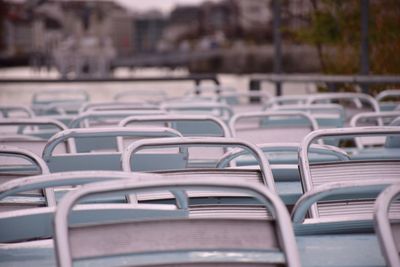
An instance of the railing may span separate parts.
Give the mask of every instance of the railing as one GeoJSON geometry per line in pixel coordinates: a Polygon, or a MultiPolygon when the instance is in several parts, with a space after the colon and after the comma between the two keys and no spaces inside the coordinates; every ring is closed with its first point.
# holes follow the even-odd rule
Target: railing
{"type": "Polygon", "coordinates": [[[266,82],[275,84],[276,92],[275,92],[277,96],[282,95],[282,93],[280,85],[284,83],[322,83],[326,84],[331,91],[336,91],[339,84],[354,84],[362,86],[364,85],[381,84],[400,84],[400,75],[332,75],[310,74],[273,74],[269,75],[255,75],[251,76],[249,84],[249,90],[256,91],[261,90],[261,83],[266,82]]]}
{"type": "Polygon", "coordinates": [[[13,83],[93,83],[116,82],[158,82],[189,81],[193,81],[197,86],[203,81],[213,81],[216,85],[220,85],[219,79],[216,74],[192,74],[194,75],[180,76],[168,76],[146,77],[112,78],[89,78],[67,79],[53,79],[39,78],[35,79],[29,78],[10,78],[0,79],[0,84],[13,83]]]}

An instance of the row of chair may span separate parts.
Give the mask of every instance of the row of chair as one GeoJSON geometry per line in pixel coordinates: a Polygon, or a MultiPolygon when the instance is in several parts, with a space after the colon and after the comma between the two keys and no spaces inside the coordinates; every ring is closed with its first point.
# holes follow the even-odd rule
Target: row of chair
{"type": "MultiPolygon", "coordinates": [[[[67,128],[57,121],[55,131],[44,124],[18,124],[22,119],[2,119],[8,132],[1,142],[0,156],[4,156],[0,168],[0,197],[2,210],[0,214],[0,258],[5,267],[29,261],[34,265],[51,266],[57,263],[61,266],[82,265],[191,266],[274,265],[301,266],[386,266],[397,266],[398,250],[393,250],[399,217],[396,186],[400,172],[399,128],[395,118],[400,116],[397,112],[364,114],[349,128],[337,128],[345,125],[322,124],[332,118],[345,120],[344,106],[329,101],[326,96],[318,96],[319,104],[303,103],[280,105],[265,111],[229,115],[229,123],[216,112],[204,115],[205,109],[195,109],[195,114],[187,115],[191,109],[184,107],[185,115],[165,113],[167,108],[151,110],[147,104],[133,112],[144,112],[132,115],[133,104],[87,104],[88,109],[74,115],[71,108],[68,115],[76,119],[88,114],[100,115],[81,119],[73,127],[67,128]],[[288,132],[296,136],[301,143],[290,143],[288,138],[278,139],[288,132]],[[308,130],[303,132],[295,131],[306,121],[308,130]],[[388,198],[383,198],[386,187],[393,194],[388,198]],[[272,133],[273,137],[263,142],[260,137],[272,133]],[[10,146],[36,148],[36,152],[10,146]],[[378,140],[367,143],[363,141],[371,137],[378,140]],[[16,128],[18,133],[10,134],[16,128]]],[[[216,103],[204,103],[205,97],[190,96],[191,104],[200,103],[202,107],[215,107],[216,103]]],[[[234,104],[239,94],[224,92],[234,104]]],[[[42,113],[40,120],[53,120],[55,115],[42,113]]]]}

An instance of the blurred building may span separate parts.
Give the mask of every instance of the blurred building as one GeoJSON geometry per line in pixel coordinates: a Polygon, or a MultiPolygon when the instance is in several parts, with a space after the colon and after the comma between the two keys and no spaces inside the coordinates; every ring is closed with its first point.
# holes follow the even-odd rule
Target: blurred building
{"type": "Polygon", "coordinates": [[[167,24],[167,21],[161,13],[156,11],[152,11],[145,14],[138,15],[133,22],[134,26],[133,27],[133,45],[135,53],[151,53],[156,51],[162,38],[164,30],[167,24]]]}

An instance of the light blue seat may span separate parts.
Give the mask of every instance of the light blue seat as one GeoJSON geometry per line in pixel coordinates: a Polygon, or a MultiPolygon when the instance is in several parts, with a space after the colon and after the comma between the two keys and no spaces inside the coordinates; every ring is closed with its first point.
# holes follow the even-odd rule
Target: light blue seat
{"type": "MultiPolygon", "coordinates": [[[[308,192],[302,196],[292,211],[292,218],[297,240],[302,258],[302,263],[306,262],[307,266],[386,266],[377,235],[374,231],[373,222],[373,213],[374,199],[386,188],[397,181],[399,179],[383,180],[378,179],[362,182],[350,182],[330,183],[322,185],[308,192]],[[307,256],[314,253],[314,257],[307,256]]],[[[396,210],[400,207],[398,204],[396,210]]]]}
{"type": "MultiPolygon", "coordinates": [[[[121,183],[107,183],[87,185],[76,191],[65,196],[59,205],[55,221],[55,239],[57,260],[60,266],[66,267],[76,263],[81,264],[95,264],[99,263],[115,266],[181,265],[189,265],[214,266],[219,264],[241,266],[249,266],[263,264],[294,266],[301,266],[295,240],[287,212],[281,201],[264,187],[256,184],[248,184],[242,181],[233,182],[228,179],[217,181],[210,179],[200,180],[171,178],[167,180],[163,179],[150,181],[125,181],[121,183]],[[102,194],[110,192],[133,193],[137,194],[162,190],[177,194],[177,210],[188,210],[188,198],[181,198],[177,192],[212,190],[244,194],[258,200],[262,209],[273,216],[261,218],[248,217],[244,219],[229,213],[225,216],[218,216],[218,213],[211,217],[198,218],[190,215],[172,218],[161,215],[156,219],[139,215],[135,220],[115,221],[105,224],[101,222],[82,225],[77,225],[70,221],[68,217],[76,203],[87,195],[102,194]]],[[[159,210],[154,209],[155,216],[159,210]]]]}
{"type": "Polygon", "coordinates": [[[121,158],[121,152],[127,141],[129,143],[135,140],[146,138],[167,137],[176,137],[181,135],[175,130],[163,127],[141,127],[133,128],[115,127],[113,128],[100,128],[78,129],[71,129],[58,133],[50,139],[43,151],[43,158],[47,163],[51,172],[58,172],[80,170],[122,170],[120,158],[121,158]],[[54,154],[56,147],[68,141],[74,144],[71,149],[70,153],[54,154]],[[104,142],[108,142],[111,140],[114,142],[104,144],[104,142]]]}

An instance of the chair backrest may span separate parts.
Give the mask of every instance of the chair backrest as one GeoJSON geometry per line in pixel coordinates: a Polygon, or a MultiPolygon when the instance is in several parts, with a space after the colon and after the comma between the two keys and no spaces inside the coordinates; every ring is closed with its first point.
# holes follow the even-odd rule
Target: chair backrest
{"type": "MultiPolygon", "coordinates": [[[[398,179],[389,179],[381,180],[377,178],[367,180],[362,182],[358,181],[351,181],[332,183],[327,183],[310,190],[300,197],[292,211],[292,219],[295,229],[297,235],[324,234],[353,233],[373,233],[373,225],[374,201],[385,188],[395,183],[398,183],[398,179]],[[309,215],[312,209],[316,209],[317,213],[312,216],[309,215]]],[[[391,211],[399,218],[400,203],[396,203],[396,207],[391,211]]]]}
{"type": "Polygon", "coordinates": [[[170,114],[165,115],[158,115],[138,116],[134,116],[128,117],[121,121],[119,125],[123,127],[134,125],[160,125],[171,128],[175,129],[183,135],[183,136],[188,137],[194,136],[195,137],[203,136],[226,137],[230,137],[231,135],[230,130],[222,120],[218,118],[213,116],[201,115],[188,115],[170,114]]]}
{"type": "Polygon", "coordinates": [[[124,138],[130,143],[134,140],[146,138],[175,137],[181,136],[176,130],[163,127],[139,127],[133,128],[115,127],[113,128],[100,128],[78,129],[71,129],[58,133],[49,140],[43,151],[43,158],[47,163],[51,172],[56,172],[80,170],[121,170],[121,164],[120,159],[122,150],[125,145],[124,138]],[[54,154],[56,147],[60,144],[70,140],[72,144],[70,153],[66,154],[54,154]]]}
{"type": "Polygon", "coordinates": [[[68,126],[70,128],[88,128],[117,126],[121,120],[125,118],[130,116],[147,115],[158,115],[165,114],[165,112],[158,110],[120,110],[116,111],[88,111],[81,114],[76,117],[68,126]]]}
{"type": "MultiPolygon", "coordinates": [[[[398,149],[392,149],[387,152],[384,150],[374,150],[356,155],[350,155],[351,160],[334,162],[318,163],[311,163],[308,154],[309,148],[312,143],[319,138],[334,137],[348,137],[381,136],[400,135],[400,129],[395,127],[383,127],[367,127],[317,130],[311,133],[305,137],[299,150],[299,165],[303,190],[307,192],[321,185],[332,182],[346,182],[353,181],[361,184],[369,180],[378,178],[384,181],[388,179],[395,179],[400,177],[400,154],[398,149]]],[[[346,200],[344,202],[328,205],[313,206],[310,212],[312,219],[323,213],[317,209],[321,208],[328,207],[328,214],[330,209],[344,212],[350,208],[351,210],[351,205],[347,205],[346,200]]],[[[352,209],[353,214],[357,212],[357,209],[352,209]]]]}
{"type": "Polygon", "coordinates": [[[276,108],[277,106],[292,105],[301,105],[305,104],[309,96],[308,94],[306,95],[290,95],[278,96],[270,98],[264,106],[264,109],[267,110],[276,108]]]}
{"type": "Polygon", "coordinates": [[[203,148],[240,148],[244,149],[254,156],[260,168],[262,179],[262,183],[268,186],[270,190],[275,191],[275,186],[271,170],[270,171],[269,163],[260,149],[251,143],[241,140],[232,138],[210,137],[200,137],[196,138],[185,137],[181,138],[164,138],[148,140],[141,140],[131,144],[131,145],[126,148],[123,154],[122,161],[124,171],[151,171],[149,172],[160,171],[175,170],[200,167],[211,168],[216,168],[219,160],[217,160],[210,164],[194,164],[190,162],[190,148],[202,147],[203,148]],[[175,148],[184,149],[189,155],[185,154],[173,157],[169,156],[162,160],[153,160],[164,155],[165,154],[149,154],[149,156],[144,158],[139,158],[140,152],[142,150],[151,149],[153,148],[175,148]],[[157,161],[157,165],[153,163],[157,161]]]}
{"type": "MultiPolygon", "coordinates": [[[[59,201],[65,194],[78,186],[85,184],[111,180],[132,179],[140,180],[143,179],[149,180],[160,176],[154,174],[150,175],[146,174],[104,171],[81,171],[79,172],[69,172],[41,175],[23,178],[0,185],[0,204],[7,204],[1,206],[0,215],[0,229],[7,229],[7,231],[0,231],[0,242],[18,242],[35,239],[51,238],[53,235],[54,208],[59,201]],[[25,194],[33,190],[46,190],[45,198],[35,201],[35,196],[25,194]],[[24,199],[17,198],[19,194],[24,194],[24,199]]],[[[119,204],[124,204],[129,202],[130,197],[122,195],[123,196],[111,196],[99,198],[92,198],[85,201],[85,205],[92,205],[97,204],[104,205],[103,210],[98,212],[92,211],[91,215],[95,217],[102,216],[112,216],[111,212],[107,215],[107,209],[114,208],[114,217],[118,210],[120,213],[124,206],[113,205],[110,203],[119,204]]],[[[90,218],[76,216],[76,220],[83,222],[90,221],[90,218]]]]}
{"type": "Polygon", "coordinates": [[[149,103],[157,104],[167,99],[168,96],[166,92],[162,90],[146,90],[132,89],[134,90],[123,91],[115,94],[113,98],[114,100],[119,102],[119,101],[123,102],[131,100],[138,101],[138,100],[143,101],[143,100],[149,103]]]}
{"type": "MultiPolygon", "coordinates": [[[[300,181],[300,174],[298,170],[298,150],[301,144],[297,143],[270,143],[266,144],[261,144],[257,145],[264,153],[269,162],[274,178],[275,182],[284,181],[300,181]]],[[[343,150],[332,146],[312,144],[309,151],[311,155],[309,156],[310,162],[325,162],[341,160],[345,161],[349,159],[349,155],[343,150]]],[[[234,165],[238,167],[258,165],[257,164],[256,160],[248,155],[249,152],[239,149],[229,151],[222,157],[217,165],[218,168],[225,168],[229,166],[234,162],[234,165]]]]}
{"type": "Polygon", "coordinates": [[[375,98],[379,104],[381,112],[382,111],[392,111],[396,109],[400,104],[400,89],[388,89],[390,90],[385,90],[379,93],[375,98]]]}
{"type": "Polygon", "coordinates": [[[400,266],[400,217],[399,215],[400,213],[398,208],[400,192],[400,184],[398,183],[391,186],[381,193],[375,203],[374,212],[375,229],[380,243],[382,252],[385,258],[387,266],[391,267],[400,266]],[[391,218],[393,214],[398,215],[394,218],[391,218]],[[394,204],[398,204],[395,206],[394,204]]]}
{"type": "Polygon", "coordinates": [[[370,111],[379,112],[380,110],[378,102],[371,96],[366,94],[360,93],[324,93],[322,94],[316,94],[310,95],[307,99],[305,104],[307,105],[321,103],[331,103],[335,101],[345,101],[352,104],[352,106],[347,105],[343,105],[345,109],[346,113],[346,119],[347,123],[355,114],[362,112],[370,111]]]}
{"type": "MultiPolygon", "coordinates": [[[[278,197],[263,187],[243,182],[232,182],[228,180],[216,181],[209,179],[199,180],[162,179],[144,182],[128,181],[87,185],[76,191],[68,194],[59,204],[55,221],[55,237],[57,261],[59,265],[64,267],[71,266],[74,262],[89,263],[94,259],[103,261],[110,256],[115,259],[119,257],[126,263],[133,266],[180,264],[189,264],[194,263],[203,266],[213,266],[219,262],[240,266],[240,261],[246,257],[246,265],[251,264],[269,263],[273,266],[284,264],[288,266],[300,266],[299,257],[293,232],[285,207],[278,197]],[[112,192],[129,192],[136,193],[162,190],[172,192],[194,190],[213,190],[239,192],[254,197],[274,217],[267,219],[244,219],[232,217],[220,218],[191,218],[187,216],[174,217],[156,214],[160,211],[154,210],[154,218],[138,215],[135,220],[115,221],[106,223],[94,223],[82,225],[71,224],[68,219],[76,203],[86,196],[112,192]],[[196,257],[195,253],[200,251],[204,253],[211,252],[222,252],[223,259],[196,257]],[[256,251],[268,258],[260,261],[249,260],[248,254],[256,251]],[[173,263],[166,257],[166,253],[173,256],[173,263]],[[238,252],[243,256],[238,259],[238,252]],[[189,261],[187,255],[192,255],[189,261]],[[236,256],[228,252],[234,252],[236,256]]],[[[177,198],[177,208],[185,210],[188,204],[187,199],[177,198]]]]}
{"type": "Polygon", "coordinates": [[[273,142],[298,142],[308,133],[317,129],[318,129],[317,123],[313,117],[305,112],[287,111],[266,111],[262,112],[257,112],[237,114],[232,117],[229,124],[233,136],[234,136],[251,142],[257,144],[273,142]]]}
{"type": "Polygon", "coordinates": [[[45,174],[50,172],[45,162],[38,156],[32,152],[28,150],[10,146],[0,146],[0,156],[2,157],[1,161],[0,172],[1,173],[0,184],[8,181],[14,179],[25,176],[37,174],[45,174]]]}
{"type": "MultiPolygon", "coordinates": [[[[370,126],[386,126],[388,125],[395,126],[391,124],[393,120],[400,117],[400,111],[388,111],[386,112],[375,112],[361,113],[357,114],[351,119],[350,124],[351,127],[370,126]]],[[[384,146],[386,139],[385,137],[379,137],[361,138],[359,137],[355,139],[357,148],[361,149],[367,146],[384,146]]]]}
{"type": "Polygon", "coordinates": [[[225,122],[228,122],[232,116],[233,116],[234,112],[231,107],[225,104],[220,103],[216,102],[215,103],[209,102],[198,103],[194,102],[190,103],[181,102],[179,103],[165,103],[160,107],[171,113],[184,114],[210,115],[217,117],[221,119],[225,122]]]}
{"type": "Polygon", "coordinates": [[[83,90],[71,89],[59,89],[55,90],[41,90],[40,92],[36,92],[33,96],[32,99],[32,103],[33,105],[42,104],[50,104],[58,102],[78,102],[83,103],[89,101],[89,96],[87,92],[83,90]]]}
{"type": "MultiPolygon", "coordinates": [[[[16,147],[6,146],[0,146],[0,185],[1,185],[10,181],[17,180],[30,176],[41,174],[45,174],[50,173],[47,164],[43,161],[41,157],[37,155],[30,151],[16,147]]],[[[42,196],[50,192],[44,191],[29,192],[31,195],[42,196]]]]}
{"type": "Polygon", "coordinates": [[[313,117],[317,122],[319,129],[326,128],[339,128],[344,127],[346,116],[343,106],[336,104],[322,104],[304,105],[298,104],[300,105],[284,105],[276,106],[271,110],[286,111],[300,111],[305,112],[313,116],[313,117]]]}
{"type": "Polygon", "coordinates": [[[10,105],[4,106],[6,105],[1,105],[0,108],[0,118],[30,118],[34,117],[34,112],[28,107],[20,105],[10,105]]]}
{"type": "Polygon", "coordinates": [[[82,106],[79,112],[79,113],[83,113],[89,111],[113,111],[124,110],[126,111],[131,110],[135,111],[136,110],[160,110],[157,105],[147,104],[149,103],[137,102],[95,102],[91,103],[87,103],[82,106]]]}
{"type": "Polygon", "coordinates": [[[260,91],[249,91],[247,92],[222,92],[218,97],[218,99],[221,103],[225,103],[233,108],[235,114],[240,113],[254,111],[261,111],[263,107],[272,96],[269,93],[260,91]]]}
{"type": "Polygon", "coordinates": [[[62,130],[66,130],[67,126],[61,122],[54,119],[48,118],[44,118],[36,117],[27,119],[24,118],[20,119],[0,119],[0,135],[12,135],[16,134],[21,135],[25,135],[37,137],[46,140],[56,133],[62,130]]]}

